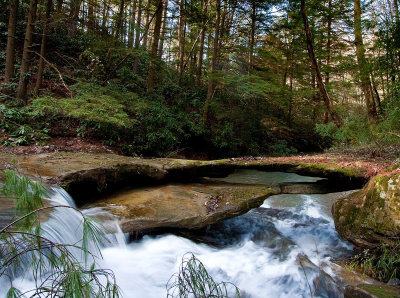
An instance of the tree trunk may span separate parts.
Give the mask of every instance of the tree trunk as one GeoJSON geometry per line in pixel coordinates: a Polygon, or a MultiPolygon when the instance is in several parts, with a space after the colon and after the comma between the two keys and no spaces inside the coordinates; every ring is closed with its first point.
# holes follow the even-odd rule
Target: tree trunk
{"type": "Polygon", "coordinates": [[[158,56],[161,60],[163,54],[164,42],[167,28],[167,24],[168,20],[167,21],[168,4],[168,0],[165,0],[164,8],[163,10],[163,14],[162,29],[160,39],[158,51],[158,56]]]}
{"type": "Polygon", "coordinates": [[[131,8],[131,13],[130,26],[130,30],[128,40],[128,48],[132,48],[134,43],[136,17],[137,4],[137,0],[133,0],[133,4],[131,8]]]}
{"type": "Polygon", "coordinates": [[[37,96],[42,82],[43,73],[44,69],[44,60],[46,49],[46,43],[48,28],[50,20],[50,16],[52,8],[53,2],[52,4],[52,0],[47,0],[46,9],[45,20],[44,18],[42,37],[41,41],[40,58],[38,68],[37,78],[34,92],[35,96],[37,96]]]}
{"type": "Polygon", "coordinates": [[[216,86],[216,81],[214,77],[217,69],[218,58],[219,52],[219,43],[220,29],[221,7],[221,0],[216,0],[216,18],[214,38],[213,45],[213,52],[211,64],[211,77],[209,80],[208,86],[207,97],[204,105],[203,116],[203,124],[208,126],[209,118],[209,108],[210,104],[215,92],[216,86]]]}
{"type": "Polygon", "coordinates": [[[155,4],[157,8],[155,17],[155,21],[153,38],[151,52],[151,61],[150,61],[148,77],[147,82],[147,90],[149,91],[153,89],[154,87],[156,64],[158,45],[160,34],[162,21],[163,9],[163,1],[165,0],[155,0],[155,4]]]}
{"type": "Polygon", "coordinates": [[[14,75],[15,53],[15,39],[17,19],[17,14],[18,10],[19,0],[11,0],[10,5],[10,11],[8,27],[7,47],[6,50],[6,58],[5,79],[5,83],[9,83],[14,75]]]}
{"type": "Polygon", "coordinates": [[[254,49],[255,36],[256,18],[256,0],[252,0],[251,19],[250,33],[249,40],[249,50],[248,69],[248,74],[250,75],[254,62],[253,61],[254,55],[253,57],[254,49]]]}
{"type": "Polygon", "coordinates": [[[102,19],[101,30],[103,36],[106,36],[108,33],[107,22],[109,14],[109,8],[108,1],[106,0],[104,0],[103,11],[102,19]]]}
{"type": "Polygon", "coordinates": [[[362,33],[361,18],[361,9],[360,0],[354,0],[354,31],[355,39],[356,53],[360,75],[361,85],[364,94],[365,102],[369,119],[375,122],[377,120],[377,116],[376,107],[373,96],[373,91],[368,68],[367,62],[365,56],[365,49],[363,43],[362,33]]]}
{"type": "Polygon", "coordinates": [[[203,29],[201,33],[200,39],[199,50],[197,58],[197,67],[196,78],[195,82],[198,87],[201,85],[202,73],[203,58],[204,52],[204,46],[206,30],[205,26],[206,22],[207,6],[207,0],[203,0],[202,3],[202,19],[203,17],[202,25],[203,29]]]}
{"type": "Polygon", "coordinates": [[[311,61],[312,67],[315,73],[318,87],[322,97],[327,110],[330,115],[336,126],[340,127],[342,123],[342,120],[339,114],[337,113],[332,105],[331,100],[328,93],[325,85],[323,81],[322,77],[317,60],[315,54],[312,42],[312,37],[307,15],[306,5],[305,4],[305,0],[301,0],[301,12],[303,20],[304,27],[306,35],[307,47],[308,54],[311,61]]]}
{"type": "Polygon", "coordinates": [[[123,40],[123,21],[125,4],[125,0],[121,0],[121,3],[120,3],[118,16],[116,28],[116,38],[121,40],[122,42],[123,40]]]}
{"type": "Polygon", "coordinates": [[[80,8],[81,4],[81,0],[71,0],[70,5],[70,15],[72,27],[72,31],[74,32],[78,29],[79,15],[80,8]]]}
{"type": "Polygon", "coordinates": [[[185,25],[184,16],[184,10],[185,0],[179,0],[179,9],[178,30],[178,44],[179,48],[178,57],[178,70],[181,76],[183,71],[184,57],[185,42],[184,37],[184,23],[185,25]]]}
{"type": "Polygon", "coordinates": [[[96,0],[88,0],[88,20],[87,27],[89,32],[95,32],[96,26],[95,16],[94,11],[94,6],[97,4],[93,2],[96,0]]]}
{"type": "Polygon", "coordinates": [[[36,18],[36,14],[37,10],[38,0],[31,0],[29,10],[27,23],[24,42],[23,52],[21,64],[19,83],[18,87],[17,96],[18,99],[26,99],[27,93],[27,87],[29,80],[28,74],[30,69],[31,62],[31,58],[32,36],[34,29],[34,23],[36,18]]]}
{"type": "Polygon", "coordinates": [[[326,64],[325,80],[325,84],[329,84],[330,76],[330,70],[331,50],[331,42],[332,36],[331,38],[332,32],[332,0],[329,0],[328,9],[327,28],[328,32],[327,33],[327,42],[326,47],[327,51],[326,64]]]}
{"type": "Polygon", "coordinates": [[[147,0],[147,3],[145,13],[145,21],[146,19],[145,26],[145,30],[143,34],[143,41],[142,45],[146,48],[147,48],[148,36],[148,31],[150,26],[149,21],[150,23],[150,1],[152,0],[147,0]]]}
{"type": "MultiPolygon", "coordinates": [[[[138,16],[136,26],[136,31],[135,44],[134,48],[137,49],[139,49],[140,43],[140,29],[142,13],[142,0],[138,0],[138,16]]],[[[133,73],[136,74],[137,74],[138,71],[139,57],[137,56],[134,57],[133,68],[133,73]]]]}

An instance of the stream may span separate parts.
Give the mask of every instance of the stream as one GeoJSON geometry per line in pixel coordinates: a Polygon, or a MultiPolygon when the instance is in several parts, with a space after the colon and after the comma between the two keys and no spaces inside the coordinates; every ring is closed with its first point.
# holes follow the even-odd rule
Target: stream
{"type": "MultiPolygon", "coordinates": [[[[353,246],[340,238],[335,229],[330,210],[333,202],[345,193],[336,193],[312,195],[290,194],[270,196],[261,206],[243,215],[210,226],[205,229],[194,232],[183,231],[177,234],[146,235],[139,239],[129,242],[125,239],[131,238],[121,232],[115,220],[99,208],[95,208],[84,210],[85,214],[98,217],[116,233],[109,234],[110,244],[101,250],[103,258],[99,266],[113,270],[124,297],[167,297],[166,285],[171,276],[178,271],[183,257],[188,252],[193,253],[205,266],[216,282],[227,281],[234,283],[240,290],[242,297],[310,297],[315,290],[315,297],[341,297],[346,283],[342,276],[340,267],[333,262],[349,258],[353,253],[353,246]]],[[[284,182],[314,182],[321,178],[306,177],[291,173],[265,172],[254,170],[238,170],[227,177],[218,180],[234,183],[263,184],[271,186],[284,182]]],[[[59,210],[53,212],[51,218],[45,223],[47,236],[57,241],[74,243],[81,236],[77,232],[79,223],[73,210],[59,210]]],[[[51,200],[57,204],[74,204],[69,195],[60,189],[53,189],[51,200]]],[[[17,278],[12,283],[21,289],[28,289],[34,286],[27,272],[26,276],[17,278]]],[[[4,281],[0,281],[0,298],[4,295],[3,291],[4,281]]]]}

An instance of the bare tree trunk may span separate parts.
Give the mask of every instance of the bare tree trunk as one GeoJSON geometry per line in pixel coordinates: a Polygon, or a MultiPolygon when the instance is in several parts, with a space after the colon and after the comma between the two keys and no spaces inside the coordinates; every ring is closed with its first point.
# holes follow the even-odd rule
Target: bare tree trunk
{"type": "Polygon", "coordinates": [[[31,58],[32,36],[34,29],[34,23],[36,19],[36,14],[37,10],[38,0],[31,0],[30,5],[25,35],[24,45],[22,58],[21,65],[19,82],[17,94],[17,99],[26,99],[27,93],[27,87],[29,80],[28,74],[30,69],[31,62],[31,58]]]}
{"type": "Polygon", "coordinates": [[[108,1],[106,0],[102,0],[104,1],[103,10],[102,20],[101,29],[102,35],[104,36],[108,34],[107,22],[109,14],[109,8],[108,1]]]}
{"type": "Polygon", "coordinates": [[[134,43],[136,17],[137,4],[137,0],[133,0],[133,4],[131,8],[130,30],[128,40],[128,48],[132,48],[134,43]]]}
{"type": "Polygon", "coordinates": [[[43,25],[43,29],[41,42],[40,57],[38,68],[37,78],[35,87],[34,92],[35,96],[37,96],[42,82],[42,80],[44,69],[44,60],[46,49],[46,43],[48,28],[50,20],[50,16],[52,8],[53,2],[52,4],[52,0],[47,0],[46,9],[45,19],[43,25]]]}
{"type": "Polygon", "coordinates": [[[317,84],[327,110],[335,124],[339,127],[342,123],[342,120],[339,114],[338,115],[333,106],[325,85],[323,81],[321,73],[318,64],[315,54],[312,42],[312,37],[307,15],[306,5],[305,4],[305,0],[301,0],[301,12],[303,20],[307,43],[307,50],[311,61],[312,67],[315,73],[317,81],[317,84]]]}
{"type": "Polygon", "coordinates": [[[158,57],[161,58],[162,58],[163,53],[164,43],[166,33],[167,25],[168,19],[167,21],[168,4],[168,0],[165,0],[165,2],[163,12],[163,17],[162,28],[159,45],[158,52],[158,57]]]}
{"type": "Polygon", "coordinates": [[[149,91],[153,89],[154,87],[155,78],[156,64],[157,55],[158,45],[160,35],[162,19],[164,0],[156,0],[155,4],[157,8],[155,17],[155,21],[153,39],[151,51],[151,56],[152,56],[149,67],[149,70],[147,82],[147,90],[149,91]]]}
{"type": "Polygon", "coordinates": [[[255,37],[256,17],[256,0],[252,0],[251,19],[250,33],[249,40],[249,49],[248,68],[248,73],[250,76],[250,73],[253,67],[254,61],[253,63],[254,55],[254,47],[255,37]]]}
{"type": "Polygon", "coordinates": [[[361,18],[361,9],[360,0],[354,0],[354,30],[356,50],[356,54],[359,68],[361,84],[365,99],[365,102],[369,119],[375,122],[377,118],[376,106],[374,101],[371,81],[367,63],[365,56],[365,49],[363,43],[362,33],[361,18]]]}
{"type": "Polygon", "coordinates": [[[94,11],[94,6],[98,3],[94,3],[95,0],[88,0],[88,20],[87,27],[89,32],[95,32],[96,26],[95,16],[94,11]]]}
{"type": "Polygon", "coordinates": [[[123,40],[123,26],[124,22],[123,21],[125,4],[125,0],[121,0],[121,4],[120,2],[118,17],[116,27],[116,38],[121,40],[122,42],[123,40]]]}
{"type": "Polygon", "coordinates": [[[146,48],[147,48],[148,36],[148,31],[150,26],[149,21],[150,23],[150,1],[152,0],[147,0],[147,3],[145,11],[145,21],[146,19],[145,26],[145,30],[143,34],[143,41],[142,45],[146,48]]]}
{"type": "Polygon", "coordinates": [[[210,104],[215,92],[216,86],[216,81],[214,77],[217,69],[218,58],[219,52],[219,42],[220,30],[221,8],[221,0],[216,0],[216,16],[215,29],[213,45],[213,52],[211,64],[211,77],[209,81],[208,86],[207,97],[204,105],[203,116],[203,124],[207,126],[209,119],[209,108],[210,104]]]}
{"type": "Polygon", "coordinates": [[[178,44],[179,48],[178,57],[178,70],[181,76],[183,71],[184,57],[185,42],[184,37],[184,27],[185,23],[184,18],[184,10],[185,0],[179,0],[179,9],[178,30],[178,44]]]}
{"type": "Polygon", "coordinates": [[[328,9],[327,29],[328,30],[327,35],[327,42],[326,46],[327,52],[326,63],[325,82],[325,84],[329,84],[330,76],[330,70],[331,50],[331,42],[332,36],[331,38],[332,32],[332,0],[329,0],[328,9]]]}
{"type": "MultiPolygon", "coordinates": [[[[137,49],[139,49],[140,43],[140,29],[142,13],[142,0],[138,0],[138,16],[136,26],[136,31],[135,44],[134,48],[137,49]]],[[[139,57],[137,56],[134,57],[133,68],[133,73],[136,74],[137,74],[138,71],[139,57]]]]}
{"type": "Polygon", "coordinates": [[[202,14],[203,19],[202,23],[203,29],[200,37],[199,52],[197,58],[197,67],[196,78],[195,82],[198,87],[201,85],[202,73],[203,58],[204,52],[204,45],[206,30],[205,25],[207,21],[206,22],[207,8],[207,1],[209,0],[203,0],[202,3],[202,10],[203,16],[202,14]]]}
{"type": "Polygon", "coordinates": [[[11,0],[10,5],[10,11],[8,27],[7,47],[6,50],[6,58],[5,79],[5,83],[9,83],[14,75],[15,53],[15,39],[17,19],[17,14],[18,10],[19,0],[11,0]]]}

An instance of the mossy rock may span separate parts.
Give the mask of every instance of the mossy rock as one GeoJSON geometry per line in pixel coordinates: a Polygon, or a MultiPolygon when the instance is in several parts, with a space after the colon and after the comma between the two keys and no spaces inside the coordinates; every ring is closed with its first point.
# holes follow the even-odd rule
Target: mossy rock
{"type": "Polygon", "coordinates": [[[362,284],[355,287],[353,286],[347,286],[344,293],[344,298],[400,298],[400,290],[392,286],[384,285],[366,284],[362,284]]]}
{"type": "Polygon", "coordinates": [[[367,248],[372,248],[381,244],[394,245],[394,240],[400,233],[400,173],[385,175],[379,175],[372,178],[366,186],[361,190],[335,202],[332,209],[336,228],[340,235],[360,247],[367,248]]]}

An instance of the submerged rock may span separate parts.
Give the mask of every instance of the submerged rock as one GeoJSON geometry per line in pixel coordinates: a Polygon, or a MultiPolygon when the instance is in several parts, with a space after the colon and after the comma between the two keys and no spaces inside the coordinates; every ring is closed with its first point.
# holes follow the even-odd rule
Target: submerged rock
{"type": "Polygon", "coordinates": [[[101,207],[118,217],[123,232],[144,232],[151,229],[170,228],[198,229],[225,219],[237,216],[244,213],[253,208],[260,206],[267,197],[276,193],[271,189],[262,185],[248,185],[217,183],[206,183],[202,184],[176,184],[131,190],[123,192],[89,205],[86,207],[101,207]],[[212,209],[206,207],[217,197],[219,198],[217,203],[215,203],[212,209]]]}
{"type": "Polygon", "coordinates": [[[339,200],[334,203],[332,210],[336,228],[340,235],[360,247],[367,248],[372,248],[382,244],[392,245],[397,241],[400,234],[400,173],[393,173],[395,174],[379,175],[371,179],[367,185],[361,190],[339,200]]]}

